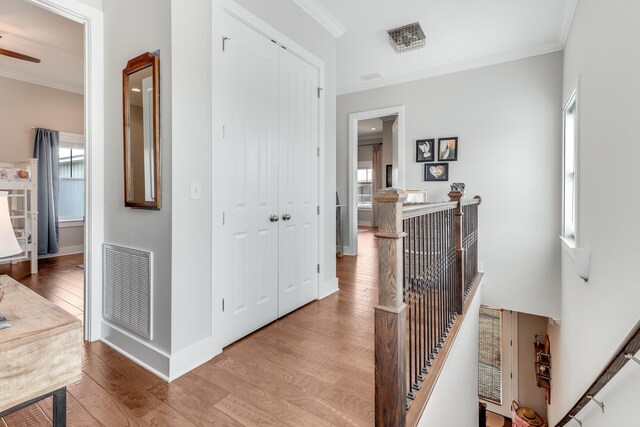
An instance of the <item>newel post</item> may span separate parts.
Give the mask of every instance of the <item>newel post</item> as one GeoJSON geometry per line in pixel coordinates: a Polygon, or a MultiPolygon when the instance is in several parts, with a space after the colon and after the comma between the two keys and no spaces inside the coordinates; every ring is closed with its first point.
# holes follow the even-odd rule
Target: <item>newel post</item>
{"type": "Polygon", "coordinates": [[[462,229],[463,223],[463,214],[461,201],[463,194],[461,191],[452,191],[448,193],[450,200],[458,203],[455,209],[454,240],[454,244],[456,256],[456,262],[454,279],[455,281],[455,305],[456,313],[462,314],[464,303],[464,276],[466,257],[465,250],[463,246],[463,238],[464,238],[462,229]]]}
{"type": "Polygon", "coordinates": [[[379,230],[375,235],[378,239],[379,266],[378,281],[378,304],[375,308],[375,426],[406,426],[406,413],[405,340],[406,328],[405,305],[403,299],[403,239],[405,235],[402,225],[403,215],[402,204],[407,198],[407,193],[401,189],[387,188],[377,192],[374,197],[378,207],[378,222],[379,230]]]}

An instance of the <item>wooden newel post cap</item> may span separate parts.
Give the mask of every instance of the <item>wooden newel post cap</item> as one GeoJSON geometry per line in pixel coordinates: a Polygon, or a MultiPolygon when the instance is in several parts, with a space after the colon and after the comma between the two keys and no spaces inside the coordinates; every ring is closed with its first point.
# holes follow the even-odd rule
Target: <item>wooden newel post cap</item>
{"type": "Polygon", "coordinates": [[[463,193],[460,191],[451,191],[448,193],[448,197],[449,195],[451,201],[458,201],[463,197],[463,193]]]}
{"type": "Polygon", "coordinates": [[[373,199],[379,203],[401,203],[407,200],[407,192],[401,189],[393,188],[385,188],[377,191],[373,197],[373,199]]]}

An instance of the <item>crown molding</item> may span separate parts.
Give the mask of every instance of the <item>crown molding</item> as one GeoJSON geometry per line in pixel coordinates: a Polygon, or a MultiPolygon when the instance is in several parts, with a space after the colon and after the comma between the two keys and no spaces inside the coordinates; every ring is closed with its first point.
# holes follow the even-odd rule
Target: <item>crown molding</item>
{"type": "Polygon", "coordinates": [[[564,49],[572,24],[576,9],[578,0],[570,0],[566,10],[562,25],[560,29],[558,40],[559,44],[563,47],[561,48],[564,49]]]}
{"type": "Polygon", "coordinates": [[[337,39],[341,37],[346,32],[346,28],[339,22],[325,9],[314,0],[293,0],[296,4],[320,24],[332,35],[337,39]]]}
{"type": "Polygon", "coordinates": [[[564,47],[558,43],[553,43],[544,45],[496,54],[450,64],[439,66],[431,67],[414,72],[391,76],[376,80],[340,87],[336,91],[337,96],[373,89],[444,75],[517,60],[540,55],[561,51],[564,47]]]}
{"type": "Polygon", "coordinates": [[[0,77],[3,77],[24,82],[37,85],[48,87],[54,89],[77,94],[84,95],[84,88],[80,89],[76,87],[57,83],[36,78],[31,77],[22,73],[15,73],[10,71],[4,70],[0,70],[0,77]]]}

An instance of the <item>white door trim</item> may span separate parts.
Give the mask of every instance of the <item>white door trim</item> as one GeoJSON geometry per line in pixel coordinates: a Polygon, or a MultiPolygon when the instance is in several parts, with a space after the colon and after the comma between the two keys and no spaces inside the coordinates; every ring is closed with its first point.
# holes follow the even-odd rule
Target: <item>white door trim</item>
{"type": "Polygon", "coordinates": [[[103,12],[77,0],[27,0],[28,2],[41,7],[51,12],[77,22],[84,24],[85,67],[84,98],[84,114],[85,124],[87,169],[85,178],[85,251],[84,339],[94,341],[100,338],[100,327],[102,308],[102,244],[104,240],[104,163],[104,43],[103,12]]]}
{"type": "MultiPolygon", "coordinates": [[[[213,47],[211,72],[212,76],[212,134],[214,139],[221,135],[223,123],[220,122],[216,109],[220,107],[217,97],[216,79],[217,73],[215,69],[221,54],[222,36],[218,30],[221,26],[221,20],[226,13],[238,19],[256,31],[286,47],[288,51],[317,68],[319,73],[318,78],[320,88],[325,88],[325,65],[323,61],[307,50],[232,0],[221,0],[213,3],[211,10],[213,15],[212,47],[213,47]]],[[[320,156],[318,162],[318,201],[319,205],[318,228],[318,261],[320,265],[320,272],[318,278],[318,296],[323,295],[320,291],[324,281],[322,277],[326,265],[324,236],[325,232],[325,217],[327,213],[325,203],[325,163],[335,160],[325,158],[325,90],[321,90],[318,109],[318,142],[320,156]]],[[[217,219],[222,215],[222,208],[218,205],[219,199],[212,193],[212,237],[211,242],[212,264],[212,328],[215,344],[221,348],[223,343],[222,334],[218,333],[224,326],[221,308],[221,304],[224,287],[215,285],[221,283],[215,267],[220,260],[224,259],[224,254],[216,252],[215,240],[219,235],[221,224],[217,219]]],[[[211,188],[216,189],[214,172],[211,176],[211,188]]],[[[212,145],[212,166],[215,153],[215,141],[212,145]]],[[[333,204],[329,208],[331,213],[335,208],[333,204]]]]}
{"type": "Polygon", "coordinates": [[[398,136],[397,159],[397,167],[393,169],[393,179],[394,187],[403,189],[405,185],[405,106],[395,106],[379,109],[349,114],[349,145],[348,168],[349,214],[348,228],[349,238],[349,245],[345,247],[344,253],[347,255],[357,255],[358,251],[357,244],[358,231],[357,226],[358,222],[356,204],[356,197],[358,150],[358,121],[398,114],[398,136]]]}

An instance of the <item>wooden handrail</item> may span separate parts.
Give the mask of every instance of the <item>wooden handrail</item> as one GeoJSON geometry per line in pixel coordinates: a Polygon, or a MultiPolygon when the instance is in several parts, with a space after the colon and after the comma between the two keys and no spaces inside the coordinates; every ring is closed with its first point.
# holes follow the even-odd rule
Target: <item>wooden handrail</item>
{"type": "Polygon", "coordinates": [[[379,231],[375,234],[379,243],[378,304],[375,308],[375,421],[377,426],[405,426],[407,422],[407,410],[412,400],[418,407],[410,410],[410,423],[415,423],[422,412],[438,377],[469,301],[468,296],[474,294],[481,278],[477,271],[477,208],[481,198],[462,200],[463,193],[456,191],[449,192],[450,201],[417,205],[402,206],[408,195],[403,189],[387,188],[375,194],[373,199],[377,202],[379,231]],[[468,251],[472,254],[469,258],[475,265],[466,265],[468,251]],[[425,386],[418,394],[413,392],[421,389],[420,382],[425,386]]]}
{"type": "Polygon", "coordinates": [[[572,416],[576,416],[586,405],[591,399],[586,396],[595,397],[616,374],[628,363],[630,359],[627,355],[635,355],[640,349],[640,320],[618,348],[607,364],[594,381],[582,395],[574,405],[556,425],[556,427],[561,427],[572,421],[572,416]]]}

